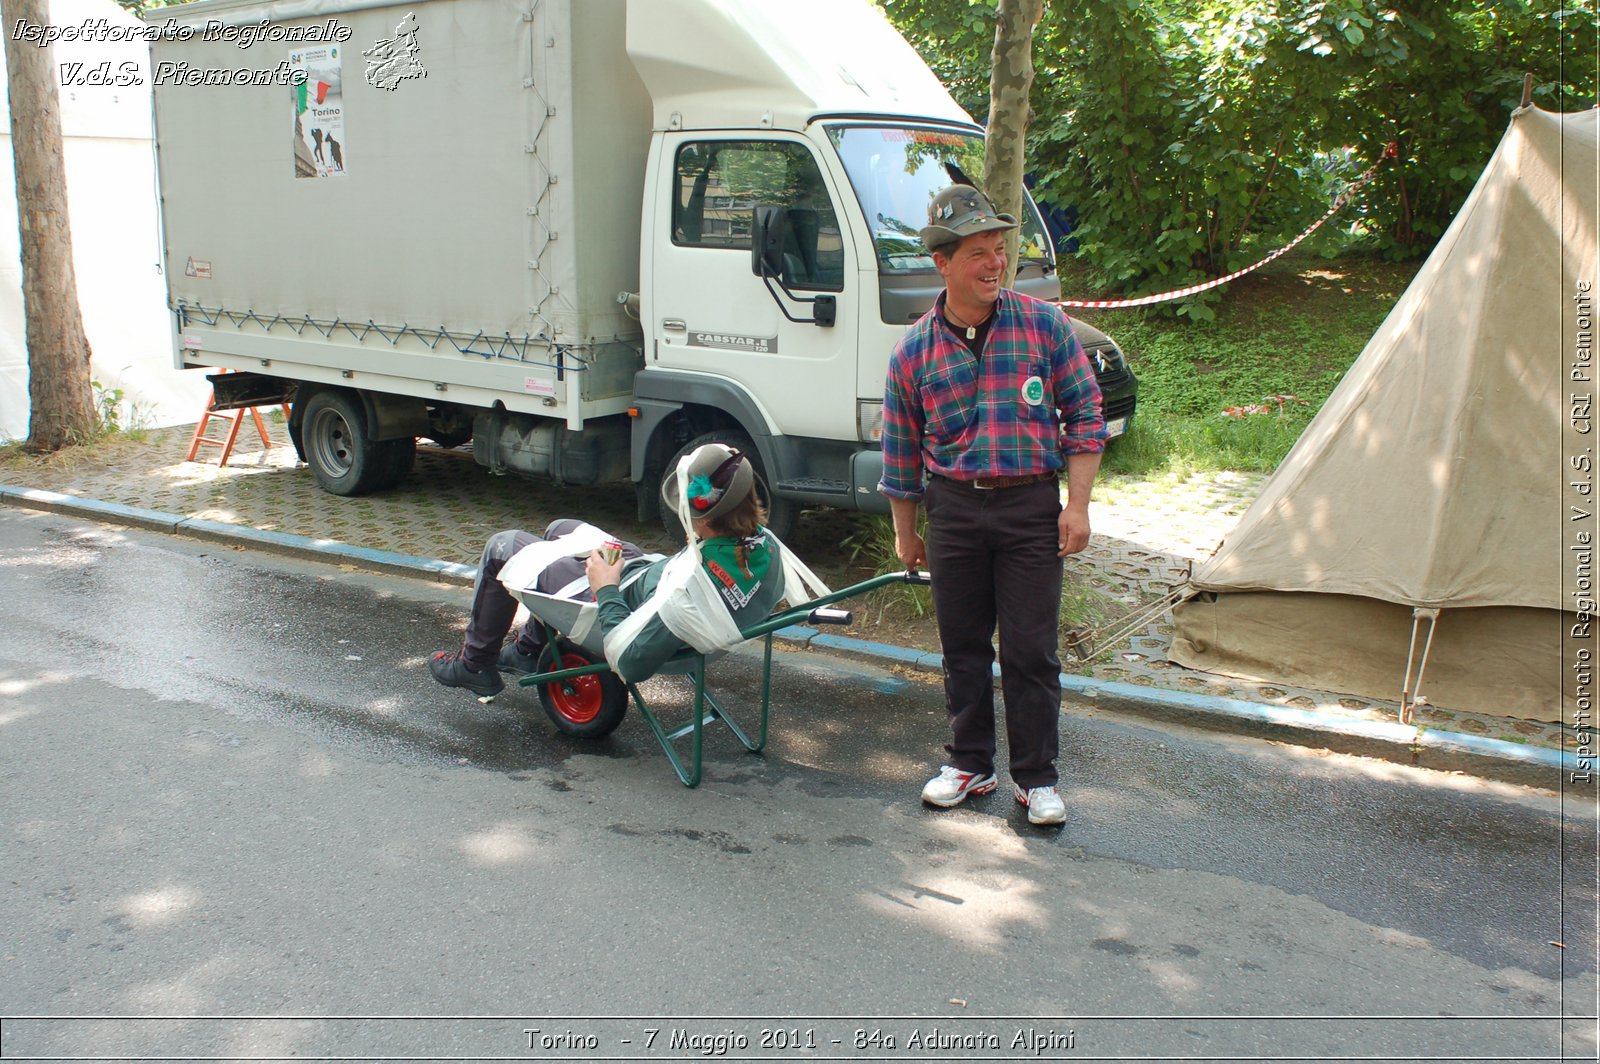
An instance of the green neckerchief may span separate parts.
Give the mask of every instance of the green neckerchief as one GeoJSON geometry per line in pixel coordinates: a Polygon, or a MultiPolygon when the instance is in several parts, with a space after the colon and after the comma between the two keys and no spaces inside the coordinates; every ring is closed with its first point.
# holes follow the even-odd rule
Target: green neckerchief
{"type": "Polygon", "coordinates": [[[757,535],[744,540],[731,537],[710,538],[701,542],[701,555],[704,566],[723,597],[735,608],[742,607],[765,579],[772,557],[763,528],[757,535]]]}

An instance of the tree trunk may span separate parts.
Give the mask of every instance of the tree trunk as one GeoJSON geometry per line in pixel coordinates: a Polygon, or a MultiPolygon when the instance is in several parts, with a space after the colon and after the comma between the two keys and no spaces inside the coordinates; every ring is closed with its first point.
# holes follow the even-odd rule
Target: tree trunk
{"type": "MultiPolygon", "coordinates": [[[[21,250],[22,282],[29,362],[31,419],[26,451],[47,452],[92,438],[98,428],[89,368],[89,351],[77,295],[68,211],[59,101],[52,46],[38,47],[7,31],[4,45],[8,76],[9,100],[21,250]]],[[[49,20],[47,0],[0,0],[0,19],[8,31],[20,21],[43,27],[49,20]]]]}
{"type": "MultiPolygon", "coordinates": [[[[1034,29],[1042,16],[1044,0],[999,0],[992,64],[990,101],[985,158],[985,191],[1000,212],[1022,218],[1025,138],[1029,119],[1029,97],[1033,79],[1032,42],[1034,29]]],[[[1002,283],[1009,286],[1015,277],[1019,234],[1016,229],[1007,233],[1008,267],[1002,283]]]]}

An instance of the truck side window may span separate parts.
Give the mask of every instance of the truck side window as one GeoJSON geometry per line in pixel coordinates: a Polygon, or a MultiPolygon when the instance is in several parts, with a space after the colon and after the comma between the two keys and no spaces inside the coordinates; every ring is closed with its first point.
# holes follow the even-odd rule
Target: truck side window
{"type": "Polygon", "coordinates": [[[784,280],[790,287],[839,291],[843,288],[844,264],[843,244],[839,224],[817,163],[804,145],[792,142],[766,141],[703,141],[684,144],[677,152],[672,220],[674,244],[684,246],[749,251],[752,209],[763,204],[786,208],[784,280]]]}

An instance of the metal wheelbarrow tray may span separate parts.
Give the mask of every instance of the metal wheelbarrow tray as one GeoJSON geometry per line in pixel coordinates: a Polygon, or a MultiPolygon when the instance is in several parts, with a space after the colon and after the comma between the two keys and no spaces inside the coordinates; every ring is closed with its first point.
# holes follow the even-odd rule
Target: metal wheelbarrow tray
{"type": "Polygon", "coordinates": [[[635,684],[621,680],[604,659],[602,635],[593,604],[526,590],[517,595],[544,629],[547,642],[535,672],[521,676],[518,685],[536,687],[541,704],[555,726],[565,734],[588,739],[600,738],[613,732],[625,716],[630,698],[651,730],[681,782],[692,789],[701,781],[704,726],[720,720],[749,752],[762,752],[768,739],[773,635],[780,629],[801,623],[845,625],[853,619],[847,610],[829,609],[831,604],[895,583],[929,584],[928,574],[904,572],[879,575],[812,601],[785,609],[741,632],[745,640],[764,640],[759,726],[753,739],[706,687],[707,662],[721,656],[719,652],[706,654],[687,648],[670,658],[658,674],[692,676],[695,701],[691,721],[669,732],[635,684]],[[686,765],[676,745],[685,736],[691,741],[686,765]]]}

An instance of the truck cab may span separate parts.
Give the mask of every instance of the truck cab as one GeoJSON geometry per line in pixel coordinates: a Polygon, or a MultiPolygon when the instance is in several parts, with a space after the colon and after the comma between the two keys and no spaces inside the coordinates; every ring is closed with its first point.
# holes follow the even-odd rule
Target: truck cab
{"type": "MultiPolygon", "coordinates": [[[[807,6],[688,0],[629,0],[628,54],[653,100],[653,132],[642,221],[641,302],[646,358],[634,386],[640,418],[634,435],[633,476],[646,484],[680,451],[709,439],[747,439],[759,456],[777,526],[786,525],[796,508],[816,504],[886,513],[888,504],[876,491],[883,460],[878,446],[883,387],[889,353],[906,328],[929,309],[943,284],[918,236],[934,192],[950,183],[982,181],[984,135],[878,10],[849,0],[807,6]],[[762,241],[770,245],[771,278],[761,276],[762,241]]],[[[1034,204],[1025,200],[1016,289],[1043,299],[1060,298],[1054,253],[1034,204]]]]}

